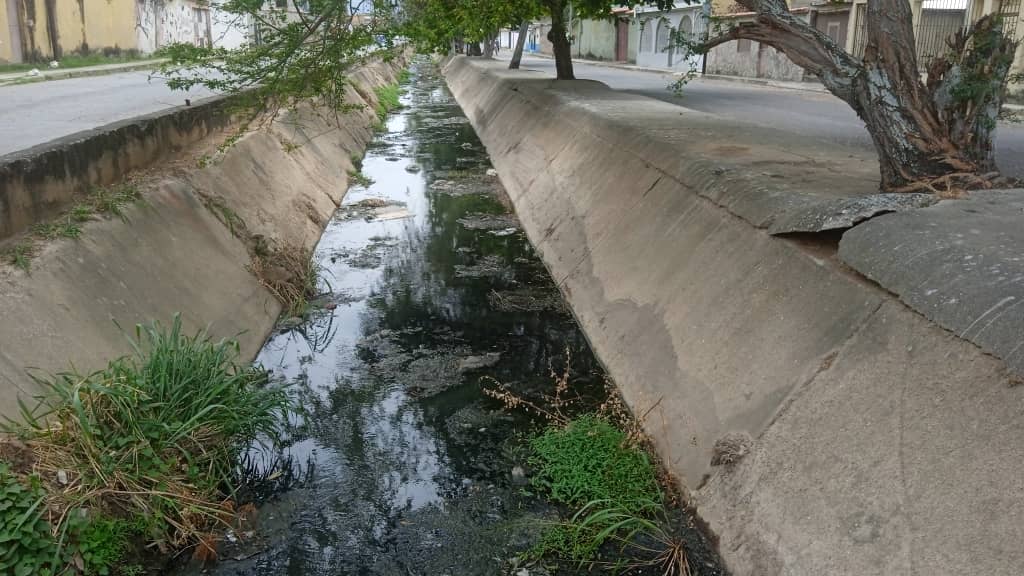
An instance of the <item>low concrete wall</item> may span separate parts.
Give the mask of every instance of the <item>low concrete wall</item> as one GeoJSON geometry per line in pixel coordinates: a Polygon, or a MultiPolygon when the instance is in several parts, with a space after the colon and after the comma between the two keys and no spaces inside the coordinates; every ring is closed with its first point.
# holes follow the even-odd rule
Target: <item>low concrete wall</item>
{"type": "MultiPolygon", "coordinates": [[[[792,141],[759,126],[739,126],[639,96],[616,93],[594,82],[555,82],[527,72],[511,73],[484,62],[455,58],[445,67],[449,84],[485,144],[529,236],[562,289],[595,350],[636,412],[651,410],[645,424],[666,464],[690,490],[692,501],[720,539],[722,555],[736,575],[1018,575],[1024,562],[1024,441],[1024,391],[1002,361],[930,321],[841,263],[832,239],[773,237],[771,227],[822,206],[805,187],[829,188],[804,150],[821,144],[796,140],[790,152],[804,157],[800,176],[770,182],[785,160],[757,147],[788,147],[792,141]],[[723,437],[749,438],[749,453],[733,465],[711,466],[723,437]],[[735,174],[741,169],[760,176],[747,184],[735,174]],[[749,156],[744,165],[729,156],[749,156]]],[[[875,202],[877,195],[842,202],[875,202]]],[[[933,211],[925,207],[893,218],[933,211]]]]}
{"type": "MultiPolygon", "coordinates": [[[[136,323],[160,320],[167,323],[179,311],[189,331],[207,326],[216,337],[239,337],[244,358],[254,358],[280,313],[280,305],[247,269],[250,259],[246,247],[208,206],[225,207],[242,220],[250,233],[263,235],[268,241],[312,247],[346,191],[352,154],[360,155],[372,136],[375,100],[372,87],[395,82],[401,62],[368,64],[355,75],[349,101],[367,106],[342,116],[340,127],[329,123],[311,109],[302,110],[264,130],[248,134],[221,158],[200,169],[188,158],[142,180],[143,200],[128,209],[126,219],[100,219],[85,225],[80,239],[49,242],[32,261],[30,274],[3,264],[0,271],[0,414],[12,416],[17,412],[17,398],[40,393],[26,373],[28,367],[54,373],[74,365],[80,371],[94,370],[130,350],[128,337],[115,322],[129,334],[136,323]],[[300,145],[286,150],[283,141],[300,145]]],[[[115,158],[125,153],[109,142],[132,142],[100,130],[92,137],[115,158]]],[[[83,160],[67,178],[80,178],[101,168],[83,160]]],[[[41,159],[60,152],[37,151],[41,159]]]]}
{"type": "Polygon", "coordinates": [[[54,217],[70,203],[76,195],[84,193],[91,187],[111,184],[130,171],[149,166],[162,159],[169,158],[231,124],[227,99],[216,97],[197,102],[194,106],[178,108],[112,124],[101,128],[77,133],[52,142],[0,157],[0,241],[20,233],[37,223],[54,217]]]}

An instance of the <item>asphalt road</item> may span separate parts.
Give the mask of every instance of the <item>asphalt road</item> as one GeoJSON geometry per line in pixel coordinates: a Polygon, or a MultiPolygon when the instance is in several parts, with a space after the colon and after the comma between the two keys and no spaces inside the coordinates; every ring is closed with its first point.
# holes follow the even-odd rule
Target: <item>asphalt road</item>
{"type": "MultiPolygon", "coordinates": [[[[81,131],[184,104],[186,97],[194,100],[213,94],[200,88],[187,93],[171,91],[162,79],[149,77],[149,72],[125,73],[0,87],[0,155],[24,149],[81,131]]],[[[827,94],[712,80],[695,80],[686,86],[681,97],[666,88],[672,78],[667,75],[576,63],[577,77],[601,81],[616,89],[644,95],[689,108],[783,129],[823,141],[873,148],[870,139],[862,123],[844,103],[827,94]]],[[[1002,123],[997,142],[998,161],[1005,174],[1024,178],[1024,124],[1002,123]]],[[[553,60],[526,57],[522,67],[554,74],[553,60]]]]}
{"type": "MultiPolygon", "coordinates": [[[[677,96],[666,86],[675,79],[663,74],[575,63],[576,78],[600,81],[617,90],[640,94],[689,108],[790,131],[823,141],[858,146],[873,150],[872,142],[862,122],[846,104],[830,94],[746,84],[729,81],[697,79],[685,85],[682,96],[677,96]]],[[[997,162],[1005,175],[1024,178],[1024,123],[1000,123],[997,135],[997,162]]],[[[554,76],[554,63],[550,59],[526,57],[523,61],[522,68],[547,72],[554,76]]]]}
{"type": "Polygon", "coordinates": [[[173,107],[184,105],[186,97],[194,100],[213,94],[208,91],[196,89],[188,93],[171,91],[162,79],[149,79],[150,72],[143,71],[51,81],[0,87],[0,155],[21,150],[81,131],[173,107]]]}

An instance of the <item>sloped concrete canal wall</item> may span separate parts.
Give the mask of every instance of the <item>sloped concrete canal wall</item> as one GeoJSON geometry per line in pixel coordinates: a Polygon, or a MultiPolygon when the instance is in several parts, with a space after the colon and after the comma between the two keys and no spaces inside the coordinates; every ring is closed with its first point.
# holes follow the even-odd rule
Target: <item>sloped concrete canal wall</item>
{"type": "Polygon", "coordinates": [[[1019,377],[1024,337],[1022,234],[1019,192],[1004,192],[953,202],[860,195],[873,167],[849,168],[849,178],[837,178],[827,155],[842,153],[771,130],[734,123],[584,81],[560,82],[460,57],[446,63],[447,81],[487,148],[525,228],[570,303],[594,348],[637,413],[649,412],[645,423],[666,462],[690,491],[701,515],[720,538],[722,555],[737,575],[1017,575],[1024,563],[1024,395],[1019,377]],[[711,466],[725,437],[748,452],[735,464],[711,466]],[[844,234],[838,252],[835,233],[790,236],[785,234],[847,228],[875,216],[844,234]],[[914,265],[923,258],[935,263],[931,268],[914,265]],[[964,268],[967,256],[984,261],[964,268]]]}
{"type": "MultiPolygon", "coordinates": [[[[189,331],[207,326],[215,337],[239,337],[243,357],[253,359],[280,313],[280,305],[248,269],[250,257],[245,245],[222,220],[244,223],[248,232],[276,242],[312,248],[345,193],[353,155],[360,156],[372,137],[376,100],[373,87],[395,82],[403,61],[369,63],[354,74],[348,102],[366,106],[343,116],[339,126],[306,108],[264,129],[247,134],[221,158],[199,168],[195,157],[146,153],[149,161],[167,162],[143,181],[143,200],[128,208],[125,219],[100,219],[85,225],[80,239],[48,242],[32,260],[29,273],[4,264],[0,270],[0,414],[15,416],[18,400],[40,392],[25,371],[27,367],[53,373],[74,366],[80,371],[95,370],[128,351],[134,324],[156,320],[167,322],[179,311],[189,331]]],[[[165,146],[165,129],[137,129],[133,123],[119,123],[109,131],[98,130],[33,149],[31,153],[0,159],[0,175],[14,164],[25,166],[55,165],[62,190],[44,210],[27,210],[21,228],[43,220],[76,199],[87,184],[105,184],[126,176],[127,169],[143,166],[132,160],[114,175],[118,159],[165,146]]],[[[228,133],[212,129],[226,124],[221,118],[210,118],[202,122],[207,146],[212,152],[228,133]]],[[[17,197],[50,198],[21,185],[31,179],[20,179],[18,186],[0,189],[7,200],[17,197]]],[[[177,125],[181,119],[146,118],[146,126],[177,125]]],[[[224,113],[218,103],[204,113],[224,113]]]]}

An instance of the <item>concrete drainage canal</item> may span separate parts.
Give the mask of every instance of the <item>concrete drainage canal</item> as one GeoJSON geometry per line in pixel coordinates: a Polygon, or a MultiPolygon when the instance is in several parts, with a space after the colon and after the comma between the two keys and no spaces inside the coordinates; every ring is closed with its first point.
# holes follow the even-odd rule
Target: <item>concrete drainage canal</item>
{"type": "Polygon", "coordinates": [[[283,319],[256,360],[300,394],[307,414],[296,422],[283,454],[270,455],[254,448],[244,464],[257,479],[246,496],[259,506],[253,521],[223,534],[217,563],[201,567],[195,559],[178,574],[313,575],[526,575],[591,573],[723,574],[712,547],[667,488],[641,486],[655,476],[629,423],[559,292],[517,223],[483,148],[431,62],[416,62],[401,104],[371,145],[345,201],[327,227],[315,253],[325,294],[309,316],[283,319]],[[600,542],[593,539],[611,519],[625,519],[629,527],[600,542]],[[629,491],[638,486],[634,501],[620,502],[600,490],[629,491]],[[600,438],[604,445],[583,447],[573,445],[580,438],[600,438]],[[598,511],[607,518],[581,526],[598,511]]]}

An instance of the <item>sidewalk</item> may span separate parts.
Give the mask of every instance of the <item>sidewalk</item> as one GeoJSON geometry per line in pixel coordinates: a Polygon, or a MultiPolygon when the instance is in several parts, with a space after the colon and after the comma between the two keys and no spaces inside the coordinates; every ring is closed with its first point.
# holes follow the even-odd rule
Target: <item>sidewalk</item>
{"type": "Polygon", "coordinates": [[[157,68],[167,60],[165,59],[151,59],[142,61],[62,69],[61,68],[51,69],[41,62],[37,75],[27,71],[0,74],[0,87],[16,84],[50,80],[57,80],[80,77],[102,75],[143,70],[149,70],[157,68]]]}
{"type": "MultiPolygon", "coordinates": [[[[829,93],[823,85],[816,81],[799,82],[714,74],[697,74],[694,79],[720,81],[739,83],[783,89],[820,93],[829,93]]],[[[652,73],[679,78],[683,74],[675,70],[645,67],[627,63],[574,58],[574,63],[641,72],[652,73]]],[[[1004,109],[1019,113],[1024,113],[1024,103],[1018,104],[1004,101],[1004,109]]],[[[539,53],[528,53],[524,52],[523,57],[535,57],[547,59],[554,59],[550,55],[539,53]]],[[[511,56],[507,58],[502,55],[495,58],[502,60],[509,60],[511,56]]]]}
{"type": "MultiPolygon", "coordinates": [[[[711,74],[696,74],[695,79],[713,80],[743,83],[778,88],[823,93],[827,93],[826,89],[818,82],[805,82],[783,81],[760,78],[756,78],[711,74]]],[[[676,70],[640,66],[628,63],[574,58],[575,63],[640,72],[653,73],[678,78],[684,74],[676,70]]],[[[553,57],[543,53],[524,53],[524,57],[536,57],[548,59],[553,59],[553,57]]],[[[500,55],[497,59],[506,60],[510,59],[500,55]]]]}

